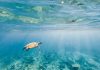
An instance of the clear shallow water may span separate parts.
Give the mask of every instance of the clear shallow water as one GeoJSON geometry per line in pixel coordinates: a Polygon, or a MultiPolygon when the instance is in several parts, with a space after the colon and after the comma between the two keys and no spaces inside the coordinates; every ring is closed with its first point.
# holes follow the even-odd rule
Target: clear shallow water
{"type": "Polygon", "coordinates": [[[100,12],[100,4],[99,6],[100,2],[99,0],[89,0],[64,0],[64,4],[62,1],[35,1],[30,0],[22,1],[0,0],[0,53],[0,69],[3,70],[73,70],[72,66],[73,64],[77,64],[81,65],[79,70],[100,70],[100,54],[99,56],[100,50],[99,51],[100,44],[100,12]],[[35,41],[40,41],[44,44],[41,44],[38,48],[32,49],[29,51],[23,51],[23,47],[28,43],[29,43],[35,41]]]}

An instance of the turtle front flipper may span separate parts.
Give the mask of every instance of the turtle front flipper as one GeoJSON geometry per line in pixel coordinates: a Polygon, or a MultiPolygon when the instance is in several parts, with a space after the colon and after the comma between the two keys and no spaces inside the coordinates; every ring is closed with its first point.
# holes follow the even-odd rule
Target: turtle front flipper
{"type": "Polygon", "coordinates": [[[31,48],[28,48],[24,47],[23,50],[27,51],[31,48]]]}
{"type": "Polygon", "coordinates": [[[30,48],[26,49],[25,50],[25,51],[29,51],[30,48]]]}

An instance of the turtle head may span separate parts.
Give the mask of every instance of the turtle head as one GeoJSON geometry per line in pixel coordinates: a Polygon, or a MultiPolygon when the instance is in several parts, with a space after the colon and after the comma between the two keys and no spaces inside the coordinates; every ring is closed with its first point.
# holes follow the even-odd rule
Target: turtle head
{"type": "Polygon", "coordinates": [[[38,42],[39,45],[43,43],[42,42],[38,42]]]}

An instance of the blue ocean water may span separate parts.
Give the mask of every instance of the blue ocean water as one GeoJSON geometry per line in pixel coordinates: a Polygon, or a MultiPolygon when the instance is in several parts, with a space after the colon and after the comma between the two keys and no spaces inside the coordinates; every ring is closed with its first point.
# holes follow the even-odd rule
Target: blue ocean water
{"type": "Polygon", "coordinates": [[[72,65],[78,65],[79,69],[76,69],[78,70],[100,70],[100,54],[99,56],[100,50],[100,1],[98,0],[20,0],[0,0],[0,70],[75,70],[72,65]],[[32,49],[28,51],[23,51],[23,47],[27,44],[34,41],[38,42],[42,42],[42,43],[39,47],[35,48],[32,49]]]}

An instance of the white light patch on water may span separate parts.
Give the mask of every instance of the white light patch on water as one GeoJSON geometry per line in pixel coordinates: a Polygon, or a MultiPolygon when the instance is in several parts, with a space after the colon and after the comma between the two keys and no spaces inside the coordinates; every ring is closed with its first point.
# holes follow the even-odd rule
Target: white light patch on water
{"type": "Polygon", "coordinates": [[[93,47],[91,41],[95,41],[96,43],[96,38],[95,40],[96,37],[100,38],[98,34],[100,33],[99,30],[51,30],[49,31],[50,30],[46,31],[43,35],[45,36],[46,34],[46,38],[47,36],[49,40],[57,41],[57,43],[55,44],[57,44],[56,48],[60,50],[58,51],[62,51],[63,52],[65,47],[69,47],[69,45],[70,45],[74,46],[71,48],[75,48],[76,50],[81,52],[82,49],[80,48],[84,48],[89,52],[87,53],[91,53],[92,50],[91,49],[96,47],[93,47]]]}

